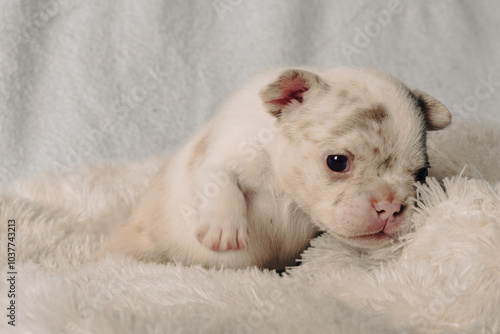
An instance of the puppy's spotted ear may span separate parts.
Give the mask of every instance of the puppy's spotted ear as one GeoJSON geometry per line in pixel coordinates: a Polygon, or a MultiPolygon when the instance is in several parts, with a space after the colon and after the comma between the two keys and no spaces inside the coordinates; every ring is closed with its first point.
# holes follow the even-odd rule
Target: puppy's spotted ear
{"type": "Polygon", "coordinates": [[[436,130],[440,130],[450,125],[452,117],[450,111],[440,102],[431,96],[424,92],[417,90],[413,90],[412,92],[416,98],[418,103],[424,114],[427,130],[432,131],[436,130]]]}
{"type": "Polygon", "coordinates": [[[306,92],[311,92],[317,89],[325,89],[327,86],[318,75],[306,70],[290,69],[281,73],[277,80],[265,87],[260,92],[260,96],[269,112],[276,117],[280,117],[282,113],[296,108],[305,103],[311,94],[306,92]]]}

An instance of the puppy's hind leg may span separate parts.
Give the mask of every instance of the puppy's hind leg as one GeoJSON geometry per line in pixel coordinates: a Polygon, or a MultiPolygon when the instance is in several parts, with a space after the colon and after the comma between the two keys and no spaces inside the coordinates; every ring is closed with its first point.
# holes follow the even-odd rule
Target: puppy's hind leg
{"type": "Polygon", "coordinates": [[[139,260],[154,260],[160,262],[162,261],[167,262],[168,259],[163,259],[153,258],[155,253],[154,250],[154,244],[150,239],[144,230],[140,220],[135,219],[132,217],[130,221],[115,234],[101,252],[100,256],[102,257],[109,253],[120,253],[129,256],[131,256],[139,260]]]}

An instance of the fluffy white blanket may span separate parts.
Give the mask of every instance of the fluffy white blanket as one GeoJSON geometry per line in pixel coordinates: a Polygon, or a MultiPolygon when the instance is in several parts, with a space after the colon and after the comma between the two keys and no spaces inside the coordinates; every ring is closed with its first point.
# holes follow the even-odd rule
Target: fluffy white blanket
{"type": "MultiPolygon", "coordinates": [[[[370,254],[344,247],[327,234],[315,239],[303,255],[302,264],[289,270],[283,275],[251,268],[245,270],[211,269],[139,262],[116,255],[97,260],[98,251],[114,228],[123,222],[158,166],[158,159],[137,163],[96,164],[83,166],[72,172],[56,172],[34,179],[17,182],[12,193],[0,197],[0,245],[5,251],[7,219],[16,219],[16,333],[295,333],[498,333],[500,329],[500,184],[496,183],[500,178],[500,127],[481,121],[458,124],[430,138],[429,148],[435,176],[458,174],[464,165],[463,175],[445,179],[442,187],[434,177],[418,188],[418,209],[412,217],[416,229],[400,243],[370,254]]],[[[9,288],[6,265],[2,267],[0,288],[4,312],[7,305],[6,292],[9,288]]],[[[3,316],[0,326],[2,332],[14,332],[3,316]]],[[[7,263],[6,254],[0,253],[0,263],[7,263]]]]}
{"type": "Polygon", "coordinates": [[[14,180],[60,167],[68,173],[54,173],[17,183],[11,192],[0,195],[0,310],[0,333],[290,333],[388,333],[443,332],[500,333],[499,218],[500,143],[498,126],[484,122],[457,123],[456,129],[434,134],[430,149],[434,176],[449,177],[443,190],[434,180],[420,190],[420,207],[414,218],[416,229],[403,244],[376,254],[361,254],[341,246],[325,234],[313,242],[313,247],[304,254],[303,264],[282,277],[255,269],[217,271],[171,265],[146,264],[115,256],[96,262],[96,254],[115,226],[124,220],[159,164],[155,159],[140,163],[119,163],[78,166],[84,160],[123,159],[138,161],[176,147],[207,121],[229,94],[251,77],[270,68],[302,64],[325,68],[342,65],[372,67],[391,73],[409,85],[428,92],[451,108],[454,118],[466,120],[477,114],[499,121],[500,83],[500,46],[498,42],[500,2],[493,0],[462,1],[330,0],[301,1],[297,0],[8,0],[0,3],[0,188],[11,186],[14,180]],[[7,264],[8,219],[16,220],[16,328],[7,324],[10,283],[7,264]]]}

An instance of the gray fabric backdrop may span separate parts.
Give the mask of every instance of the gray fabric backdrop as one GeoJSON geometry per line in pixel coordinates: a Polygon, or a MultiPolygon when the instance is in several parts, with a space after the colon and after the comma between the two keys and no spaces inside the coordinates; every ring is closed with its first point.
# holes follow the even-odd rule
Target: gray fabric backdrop
{"type": "Polygon", "coordinates": [[[457,119],[479,115],[500,121],[498,106],[500,99],[500,1],[435,0],[413,1],[381,0],[372,1],[352,0],[339,1],[257,0],[146,0],[47,0],[3,1],[0,5],[0,184],[3,188],[16,179],[54,168],[70,169],[85,160],[142,159],[162,151],[175,149],[210,118],[225,99],[253,75],[270,68],[300,64],[322,67],[345,65],[372,67],[389,72],[414,87],[427,91],[448,105],[457,119]]]}

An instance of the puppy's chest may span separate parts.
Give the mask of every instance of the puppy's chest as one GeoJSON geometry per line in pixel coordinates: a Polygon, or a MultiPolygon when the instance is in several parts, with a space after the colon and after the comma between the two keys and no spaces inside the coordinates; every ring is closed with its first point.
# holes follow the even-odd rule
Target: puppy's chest
{"type": "Polygon", "coordinates": [[[308,245],[310,240],[314,235],[317,230],[308,216],[295,206],[293,202],[282,195],[271,192],[262,192],[258,194],[245,194],[250,242],[251,251],[257,254],[259,265],[263,267],[283,269],[287,266],[294,264],[295,260],[299,255],[308,245]]]}
{"type": "Polygon", "coordinates": [[[297,207],[295,203],[279,188],[269,188],[269,186],[244,192],[247,210],[250,232],[259,236],[259,238],[266,239],[269,243],[274,245],[279,248],[288,247],[287,244],[296,239],[301,240],[307,237],[313,228],[313,225],[310,217],[297,207]]]}
{"type": "Polygon", "coordinates": [[[239,186],[245,197],[247,208],[247,214],[252,215],[251,224],[272,230],[288,229],[293,212],[300,212],[295,205],[291,198],[287,196],[276,176],[274,171],[270,165],[269,159],[265,159],[264,163],[259,163],[252,166],[248,166],[244,174],[239,176],[239,186]]]}

